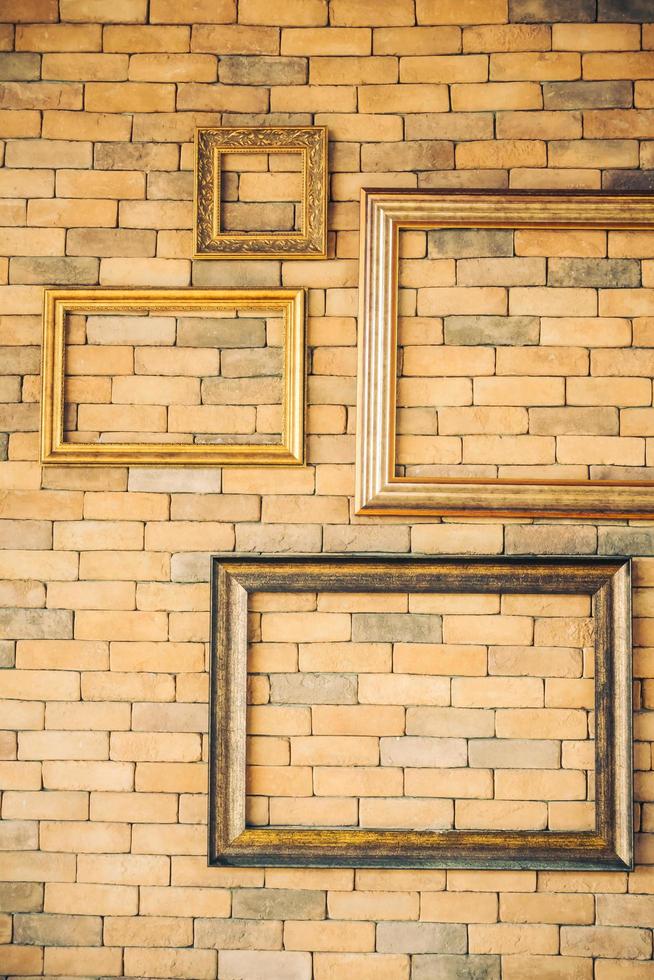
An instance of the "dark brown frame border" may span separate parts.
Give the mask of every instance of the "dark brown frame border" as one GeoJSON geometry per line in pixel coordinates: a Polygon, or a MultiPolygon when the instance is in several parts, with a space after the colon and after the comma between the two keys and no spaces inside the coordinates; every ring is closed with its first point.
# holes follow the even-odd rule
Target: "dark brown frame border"
{"type": "Polygon", "coordinates": [[[430,867],[584,869],[630,869],[633,865],[631,635],[630,566],[629,558],[476,558],[362,554],[281,556],[224,554],[212,557],[209,797],[209,865],[258,866],[430,867]],[[596,830],[573,832],[456,831],[434,832],[245,827],[247,606],[249,592],[321,591],[341,592],[429,592],[448,593],[499,592],[591,595],[596,637],[595,706],[596,830]]]}

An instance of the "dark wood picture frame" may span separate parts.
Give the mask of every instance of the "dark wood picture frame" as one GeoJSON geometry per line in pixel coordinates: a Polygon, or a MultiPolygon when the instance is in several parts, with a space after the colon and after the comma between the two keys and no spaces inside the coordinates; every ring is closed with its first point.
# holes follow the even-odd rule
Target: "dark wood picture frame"
{"type": "Polygon", "coordinates": [[[631,869],[633,863],[631,635],[630,560],[626,558],[483,558],[361,554],[280,556],[224,554],[212,557],[211,598],[212,644],[211,648],[208,865],[455,868],[631,869]],[[595,632],[595,722],[596,825],[593,831],[426,831],[247,827],[245,817],[247,634],[248,593],[259,592],[352,592],[582,594],[591,595],[595,632]]]}

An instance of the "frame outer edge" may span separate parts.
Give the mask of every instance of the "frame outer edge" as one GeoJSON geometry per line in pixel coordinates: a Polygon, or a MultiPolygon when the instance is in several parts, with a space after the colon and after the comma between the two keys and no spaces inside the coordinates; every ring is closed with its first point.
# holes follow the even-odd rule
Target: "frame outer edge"
{"type": "Polygon", "coordinates": [[[616,572],[612,580],[612,620],[613,632],[612,643],[614,650],[612,685],[614,690],[613,701],[613,717],[615,729],[615,803],[614,828],[616,856],[623,860],[626,868],[631,869],[634,865],[633,814],[633,713],[632,650],[631,579],[632,559],[627,559],[621,569],[616,572]]]}

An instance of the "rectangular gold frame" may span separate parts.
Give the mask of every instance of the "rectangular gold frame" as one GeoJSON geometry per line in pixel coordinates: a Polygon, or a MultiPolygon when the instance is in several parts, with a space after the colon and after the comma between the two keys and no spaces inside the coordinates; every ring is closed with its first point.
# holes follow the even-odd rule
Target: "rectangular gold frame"
{"type": "Polygon", "coordinates": [[[247,127],[197,128],[195,141],[194,258],[201,259],[325,258],[327,253],[327,128],[318,126],[301,127],[247,127]],[[302,227],[300,232],[269,232],[229,234],[221,231],[221,155],[227,152],[243,154],[300,152],[303,166],[302,227]]]}
{"type": "Polygon", "coordinates": [[[356,486],[355,507],[358,514],[434,516],[452,516],[633,518],[654,517],[654,482],[431,478],[400,477],[395,475],[397,335],[397,304],[399,281],[399,236],[401,230],[464,227],[576,229],[654,229],[654,195],[583,192],[572,193],[503,191],[465,192],[363,189],[361,203],[361,265],[357,419],[356,486]]]}
{"type": "Polygon", "coordinates": [[[209,865],[263,866],[432,867],[584,869],[630,869],[633,865],[631,631],[630,558],[476,558],[354,554],[305,556],[237,555],[212,556],[209,801],[209,865]],[[596,827],[590,831],[428,831],[283,828],[250,828],[246,826],[246,706],[248,629],[248,595],[253,592],[324,592],[498,593],[590,594],[595,625],[595,729],[596,827]]]}
{"type": "Polygon", "coordinates": [[[44,299],[40,458],[42,464],[125,465],[224,465],[281,466],[304,465],[305,319],[305,295],[303,289],[237,290],[93,289],[46,289],[44,299]],[[280,444],[233,444],[211,445],[168,443],[71,443],[64,440],[65,319],[68,313],[153,311],[186,312],[229,310],[237,307],[249,310],[279,310],[285,321],[282,415],[282,439],[280,444]]]}

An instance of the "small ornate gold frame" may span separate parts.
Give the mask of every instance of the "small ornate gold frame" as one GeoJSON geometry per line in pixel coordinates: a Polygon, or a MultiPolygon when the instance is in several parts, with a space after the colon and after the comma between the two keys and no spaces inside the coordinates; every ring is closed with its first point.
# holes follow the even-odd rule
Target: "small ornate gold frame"
{"type": "Polygon", "coordinates": [[[124,465],[185,465],[294,466],[304,464],[305,319],[305,295],[303,289],[235,290],[209,290],[125,289],[93,288],[89,289],[46,289],[44,299],[40,457],[43,464],[124,465]],[[247,311],[279,311],[284,321],[284,362],[282,384],[282,438],[279,444],[217,444],[211,445],[168,443],[71,443],[64,440],[65,323],[67,314],[152,311],[161,312],[212,312],[235,309],[247,311]]]}
{"type": "Polygon", "coordinates": [[[629,558],[475,558],[361,554],[284,556],[223,554],[212,557],[208,863],[212,865],[309,867],[458,868],[631,869],[633,861],[631,634],[631,580],[629,558]],[[595,828],[587,831],[543,831],[461,830],[433,831],[255,827],[246,826],[246,704],[248,633],[248,593],[259,592],[310,592],[511,593],[591,596],[595,633],[595,828]]]}
{"type": "Polygon", "coordinates": [[[326,258],[327,243],[327,128],[318,126],[303,127],[249,127],[197,128],[195,145],[195,201],[194,258],[260,259],[267,258],[293,259],[326,258]],[[221,230],[221,158],[224,153],[263,153],[299,152],[302,158],[303,186],[301,232],[288,232],[231,233],[221,230]]]}
{"type": "Polygon", "coordinates": [[[363,190],[361,202],[361,267],[355,508],[357,514],[423,516],[436,515],[449,516],[635,518],[654,517],[654,484],[650,482],[436,478],[403,477],[395,475],[397,335],[397,312],[399,277],[399,238],[401,230],[467,227],[570,229],[654,229],[654,195],[630,194],[497,191],[363,190]]]}

